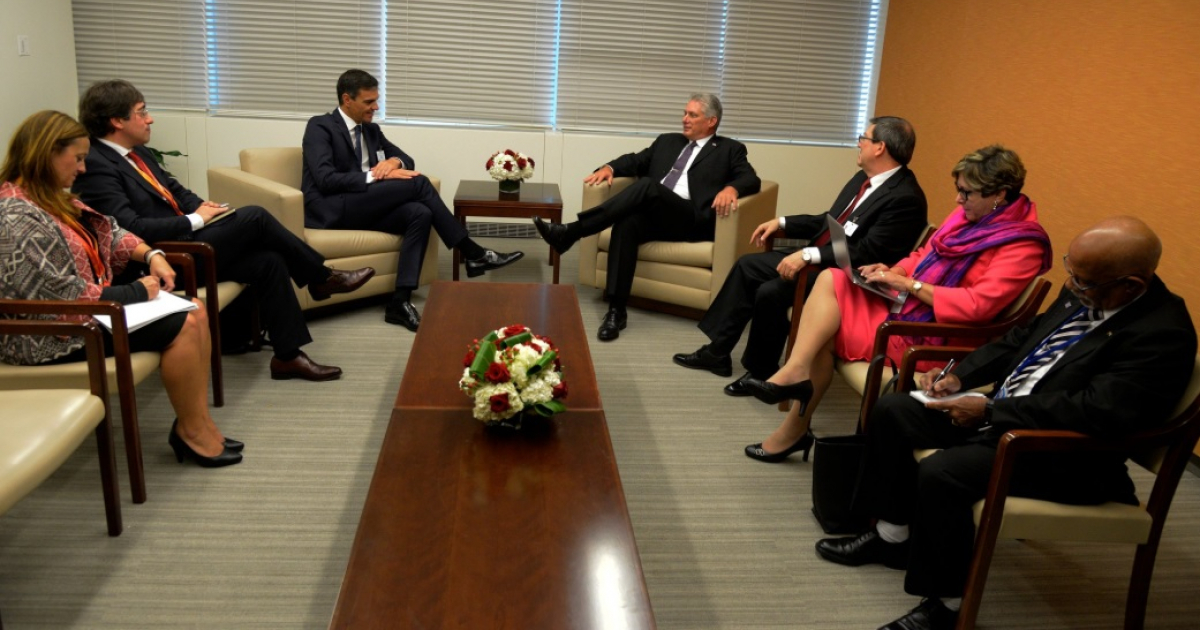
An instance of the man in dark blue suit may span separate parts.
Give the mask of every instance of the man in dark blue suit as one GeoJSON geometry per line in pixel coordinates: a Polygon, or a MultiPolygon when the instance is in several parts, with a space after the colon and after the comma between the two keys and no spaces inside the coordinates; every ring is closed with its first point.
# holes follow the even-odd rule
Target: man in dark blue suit
{"type": "Polygon", "coordinates": [[[711,94],[693,94],[686,106],[682,122],[683,132],[663,134],[641,152],[624,155],[599,168],[584,180],[588,184],[611,183],[613,177],[638,176],[637,182],[598,206],[580,213],[577,221],[567,224],[549,224],[536,217],[534,222],[543,238],[561,254],[581,238],[613,228],[608,257],[606,292],[611,303],[597,336],[602,342],[616,339],[627,324],[626,304],[632,288],[639,245],[649,241],[710,241],[714,238],[716,216],[726,217],[737,208],[737,198],[759,192],[762,183],[748,161],[746,146],[736,140],[716,135],[723,111],[719,98],[711,94]]]}
{"type": "Polygon", "coordinates": [[[417,286],[431,226],[448,248],[458,248],[466,261],[467,276],[473,277],[521,259],[523,252],[499,253],[484,249],[470,239],[466,230],[451,213],[427,178],[416,171],[414,159],[388,140],[373,119],[379,96],[377,79],[365,71],[352,69],[343,73],[337,83],[339,107],[332,112],[309,119],[303,140],[303,167],[302,188],[304,195],[306,228],[372,230],[404,235],[398,262],[395,294],[385,313],[385,322],[404,326],[416,332],[421,318],[411,302],[411,293],[417,286]]]}
{"type": "Polygon", "coordinates": [[[327,268],[321,255],[285,228],[261,206],[237,208],[233,215],[212,223],[231,209],[224,205],[201,199],[160,168],[144,145],[149,142],[153,120],[138,89],[127,81],[113,80],[92,84],[80,100],[80,119],[91,135],[91,150],[86,159],[86,172],[77,178],[73,188],[83,201],[96,210],[114,217],[120,225],[151,243],[167,240],[199,241],[213,245],[218,280],[231,280],[250,285],[260,300],[262,319],[275,353],[270,364],[272,378],[323,381],[340,378],[342,369],[313,362],[300,348],[312,341],[292,285],[305,286],[316,301],[359,288],[375,274],[369,267],[351,271],[338,271],[327,268]]]}

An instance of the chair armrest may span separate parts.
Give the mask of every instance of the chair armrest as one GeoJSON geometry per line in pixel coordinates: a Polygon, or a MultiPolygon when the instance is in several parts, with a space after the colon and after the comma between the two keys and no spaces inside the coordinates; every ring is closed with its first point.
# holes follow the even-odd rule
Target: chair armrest
{"type": "Polygon", "coordinates": [[[209,197],[230,203],[233,208],[254,205],[263,207],[291,232],[303,240],[304,236],[304,208],[303,195],[300,190],[257,175],[251,174],[234,167],[215,167],[208,170],[209,197]]]}
{"type": "MultiPolygon", "coordinates": [[[[94,321],[75,322],[52,320],[0,319],[0,334],[11,335],[46,335],[82,337],[85,343],[89,376],[90,393],[99,397],[105,407],[105,418],[109,413],[109,405],[103,337],[99,325],[94,321]]],[[[32,301],[5,301],[0,302],[7,304],[32,301]]],[[[56,304],[74,304],[74,302],[50,302],[56,304]]]]}
{"type": "Polygon", "coordinates": [[[737,211],[726,217],[717,217],[715,223],[713,254],[711,294],[715,296],[723,284],[736,261],[743,255],[759,251],[757,247],[750,242],[750,238],[756,228],[764,222],[774,217],[778,199],[778,183],[771,181],[763,181],[760,192],[739,199],[737,211]]]}
{"type": "Polygon", "coordinates": [[[765,236],[762,251],[767,252],[772,251],[775,247],[775,240],[786,238],[786,232],[782,229],[777,229],[777,230],[765,236]]]}
{"type": "MultiPolygon", "coordinates": [[[[169,254],[181,254],[188,255],[193,264],[193,285],[203,285],[206,290],[206,294],[211,300],[216,294],[217,288],[215,254],[215,250],[209,243],[197,241],[160,241],[153,245],[169,254]]],[[[194,287],[189,293],[185,286],[184,292],[192,298],[199,294],[194,287]]],[[[186,266],[186,262],[174,262],[180,258],[173,260],[169,255],[168,260],[181,266],[186,266]]]]}
{"type": "MultiPolygon", "coordinates": [[[[581,211],[593,208],[630,186],[637,179],[632,177],[619,177],[613,179],[611,185],[595,185],[583,184],[581,211]]],[[[583,285],[596,286],[596,260],[599,249],[599,235],[593,235],[582,239],[578,242],[580,281],[583,285]]]]}

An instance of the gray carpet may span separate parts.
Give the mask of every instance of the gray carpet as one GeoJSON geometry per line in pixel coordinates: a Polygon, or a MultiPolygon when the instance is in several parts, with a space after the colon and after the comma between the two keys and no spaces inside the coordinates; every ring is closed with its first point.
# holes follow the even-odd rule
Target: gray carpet
{"type": "MultiPolygon", "coordinates": [[[[313,319],[310,356],[346,369],[343,380],[322,384],[270,381],[266,354],[235,356],[226,359],[227,405],[213,413],[224,431],[248,443],[244,464],[214,471],[176,463],[165,441],[172,414],[156,376],[138,387],[150,501],[134,507],[122,472],[125,533],[115,540],[106,536],[93,442],[86,443],[59,472],[0,519],[0,611],[6,628],[322,628],[328,625],[398,381],[403,375],[413,334],[382,322],[382,305],[370,305],[313,319]]],[[[628,329],[617,342],[590,344],[657,623],[663,629],[877,628],[918,603],[902,591],[902,573],[878,567],[852,569],[824,563],[812,551],[820,531],[810,513],[811,466],[795,458],[779,466],[757,463],[741,455],[743,445],[762,439],[782,416],[759,402],[724,396],[719,389],[729,380],[672,365],[671,354],[695,349],[705,340],[692,321],[633,309],[628,329]]],[[[981,628],[1121,628],[1132,547],[1005,541],[998,548],[980,620],[981,628]]],[[[1147,628],[1196,628],[1200,622],[1200,478],[1188,473],[1183,481],[1159,554],[1147,622],[1147,628]]],[[[475,282],[549,281],[541,244],[525,240],[483,239],[484,245],[527,250],[527,259],[475,282]]],[[[859,403],[850,390],[838,383],[816,415],[815,431],[826,434],[849,433],[859,403]]],[[[605,308],[597,289],[578,287],[585,326],[594,329],[605,308]]],[[[563,280],[577,279],[576,251],[564,256],[563,280]]],[[[442,252],[439,278],[450,278],[449,256],[442,252]]]]}

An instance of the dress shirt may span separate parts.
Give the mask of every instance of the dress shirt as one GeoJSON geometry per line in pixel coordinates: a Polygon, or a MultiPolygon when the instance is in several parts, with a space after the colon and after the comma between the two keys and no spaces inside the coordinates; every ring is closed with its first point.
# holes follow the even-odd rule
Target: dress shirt
{"type": "MultiPolygon", "coordinates": [[[[366,148],[366,137],[365,128],[362,130],[361,143],[360,166],[366,175],[366,183],[370,184],[374,182],[375,178],[369,167],[368,153],[369,149],[366,148]]],[[[360,124],[355,122],[339,107],[337,110],[342,117],[347,127],[352,143],[353,143],[354,128],[360,124]]],[[[404,164],[402,158],[396,158],[400,163],[400,168],[407,168],[404,164]]]]}
{"type": "MultiPolygon", "coordinates": [[[[1008,397],[1022,396],[1030,394],[1036,385],[1067,352],[1061,352],[1049,362],[1025,378],[1016,389],[1009,393],[1008,397]]],[[[1119,312],[1141,296],[1122,306],[1111,309],[1096,309],[1099,315],[1097,319],[1090,322],[1088,329],[1081,335],[1085,336],[1091,333],[1094,329],[1119,312]]]]}
{"type": "MultiPolygon", "coordinates": [[[[858,200],[856,207],[860,206],[891,177],[897,173],[902,167],[897,167],[876,175],[870,178],[870,185],[858,200]]],[[[806,247],[801,250],[806,251],[810,254],[810,260],[809,264],[821,264],[821,256],[818,247],[806,247]]],[[[780,217],[780,228],[784,227],[786,223],[786,217],[780,217]]],[[[870,264],[859,261],[859,264],[870,264]]]]}

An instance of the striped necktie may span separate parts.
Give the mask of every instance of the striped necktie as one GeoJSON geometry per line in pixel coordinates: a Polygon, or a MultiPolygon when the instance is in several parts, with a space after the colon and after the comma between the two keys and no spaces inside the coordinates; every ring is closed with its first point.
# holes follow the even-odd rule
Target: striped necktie
{"type": "Polygon", "coordinates": [[[147,165],[134,151],[130,151],[127,155],[134,164],[139,173],[171,206],[178,216],[185,214],[181,211],[177,202],[173,196],[152,173],[147,165]]]}
{"type": "Polygon", "coordinates": [[[1020,387],[1021,383],[1038,370],[1054,361],[1084,336],[1094,322],[1102,318],[1102,312],[1097,309],[1090,309],[1082,305],[1076,312],[1054,331],[1029,355],[1024,359],[1007,379],[995,397],[1001,399],[1009,396],[1020,387]]]}
{"type": "Polygon", "coordinates": [[[689,160],[697,145],[696,141],[691,141],[684,149],[678,157],[667,176],[661,181],[662,185],[669,189],[673,190],[684,170],[689,160]]]}

